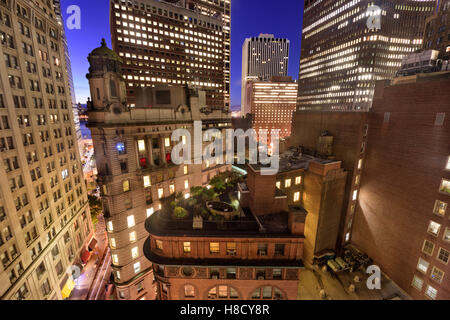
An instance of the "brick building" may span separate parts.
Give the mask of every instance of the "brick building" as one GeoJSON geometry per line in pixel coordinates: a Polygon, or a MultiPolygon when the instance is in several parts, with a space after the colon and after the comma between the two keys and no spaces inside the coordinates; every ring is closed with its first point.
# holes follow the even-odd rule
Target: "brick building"
{"type": "MultiPolygon", "coordinates": [[[[145,219],[161,208],[161,200],[169,195],[181,192],[187,195],[191,187],[205,185],[218,173],[228,170],[230,166],[212,163],[177,165],[172,162],[171,151],[178,142],[170,140],[172,132],[177,129],[187,130],[193,138],[194,120],[202,120],[200,131],[210,128],[217,128],[223,130],[231,126],[231,121],[227,112],[206,107],[205,92],[182,86],[160,86],[144,91],[147,96],[142,98],[153,106],[127,108],[126,88],[122,71],[122,59],[113,51],[107,48],[104,40],[102,46],[92,51],[89,56],[90,67],[88,76],[92,98],[89,104],[89,120],[88,125],[91,129],[103,205],[111,251],[114,279],[119,299],[150,299],[154,296],[153,279],[151,264],[142,253],[143,244],[147,236],[144,226],[145,219]]],[[[185,144],[194,144],[194,138],[188,140],[186,135],[181,138],[185,144]]]]}
{"type": "Polygon", "coordinates": [[[370,113],[369,122],[368,144],[366,150],[366,158],[361,179],[361,186],[351,239],[352,243],[368,253],[387,275],[412,297],[416,299],[450,299],[449,261],[450,247],[450,229],[448,204],[450,200],[450,150],[449,146],[450,136],[449,110],[450,92],[450,72],[397,78],[389,85],[379,82],[376,88],[373,109],[370,113]]]}
{"type": "Polygon", "coordinates": [[[233,193],[240,203],[238,218],[220,223],[204,219],[200,227],[195,225],[195,217],[190,216],[182,220],[174,219],[169,211],[164,209],[151,215],[146,222],[146,228],[150,235],[144,246],[144,253],[153,264],[154,272],[158,290],[158,298],[163,300],[216,299],[297,299],[299,273],[303,267],[302,261],[304,236],[303,234],[306,212],[301,206],[288,206],[287,197],[275,187],[276,175],[261,176],[258,169],[249,169],[247,183],[239,183],[237,192],[233,193]],[[264,190],[255,187],[264,185],[264,190]],[[258,205],[264,200],[264,207],[258,205]]]}
{"type": "Polygon", "coordinates": [[[329,112],[307,111],[296,111],[293,116],[292,134],[287,140],[287,146],[302,146],[303,149],[312,151],[313,153],[320,149],[320,136],[326,131],[332,138],[331,152],[333,156],[341,161],[342,167],[347,173],[342,209],[337,246],[339,248],[343,247],[350,239],[352,225],[356,206],[356,202],[366,150],[368,129],[368,113],[364,112],[329,112]]]}
{"type": "Polygon", "coordinates": [[[413,299],[448,299],[449,223],[448,211],[449,161],[450,151],[448,142],[450,135],[448,127],[449,73],[438,72],[397,78],[390,84],[383,81],[378,82],[375,90],[373,110],[367,113],[335,112],[296,112],[294,116],[294,131],[289,140],[290,144],[313,148],[318,145],[316,134],[325,130],[333,137],[333,154],[342,161],[342,166],[348,173],[342,216],[340,223],[338,243],[340,247],[350,243],[367,253],[382,270],[413,299]]]}

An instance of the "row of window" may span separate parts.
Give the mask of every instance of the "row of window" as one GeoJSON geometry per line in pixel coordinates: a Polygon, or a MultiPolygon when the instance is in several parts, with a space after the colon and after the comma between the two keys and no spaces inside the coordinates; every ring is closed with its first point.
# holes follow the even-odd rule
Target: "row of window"
{"type": "MultiPolygon", "coordinates": [[[[226,242],[226,254],[232,256],[237,254],[237,242],[226,242]]],[[[269,244],[265,243],[258,243],[257,248],[257,256],[267,256],[268,252],[269,244]]],[[[210,254],[221,254],[220,246],[220,242],[209,242],[209,250],[210,254]]],[[[274,256],[285,256],[285,244],[274,244],[274,256]]],[[[183,253],[187,254],[191,253],[192,248],[191,247],[191,242],[183,242],[183,253]]],[[[163,241],[159,240],[155,240],[156,249],[163,251],[164,247],[163,241]]]]}

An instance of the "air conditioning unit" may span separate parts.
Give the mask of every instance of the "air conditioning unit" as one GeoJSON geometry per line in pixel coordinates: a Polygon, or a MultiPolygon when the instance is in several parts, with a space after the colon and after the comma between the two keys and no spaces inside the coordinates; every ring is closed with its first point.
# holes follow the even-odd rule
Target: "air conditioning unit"
{"type": "Polygon", "coordinates": [[[260,280],[265,280],[265,277],[263,276],[258,276],[257,279],[260,280]]]}
{"type": "Polygon", "coordinates": [[[267,252],[266,251],[262,251],[258,253],[260,254],[258,255],[263,256],[267,256],[267,252]]]}
{"type": "Polygon", "coordinates": [[[213,275],[212,274],[211,279],[218,279],[218,275],[213,275]]]}

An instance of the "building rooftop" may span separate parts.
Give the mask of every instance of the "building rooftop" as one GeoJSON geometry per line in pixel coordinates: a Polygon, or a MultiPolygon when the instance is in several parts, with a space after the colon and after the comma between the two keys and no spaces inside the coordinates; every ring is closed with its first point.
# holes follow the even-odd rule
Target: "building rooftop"
{"type": "MultiPolygon", "coordinates": [[[[300,152],[300,148],[289,148],[285,153],[280,154],[279,169],[278,173],[288,172],[294,170],[301,169],[308,170],[309,168],[310,162],[314,161],[315,162],[324,165],[336,162],[340,162],[338,160],[328,159],[321,158],[313,155],[307,154],[300,152]]],[[[257,171],[263,168],[269,168],[269,165],[253,164],[248,165],[254,170],[257,171]]]]}
{"type": "MultiPolygon", "coordinates": [[[[175,218],[172,214],[172,210],[160,210],[156,212],[147,219],[145,223],[145,228],[149,233],[160,236],[185,236],[208,237],[216,236],[219,237],[256,237],[260,238],[281,237],[303,237],[305,236],[294,235],[289,231],[288,224],[288,212],[280,212],[263,216],[257,216],[253,215],[249,208],[241,208],[241,215],[229,221],[223,220],[210,220],[202,219],[202,229],[193,229],[194,221],[193,214],[189,212],[187,216],[183,219],[175,218]]],[[[301,210],[306,218],[306,211],[302,208],[301,210]]]]}

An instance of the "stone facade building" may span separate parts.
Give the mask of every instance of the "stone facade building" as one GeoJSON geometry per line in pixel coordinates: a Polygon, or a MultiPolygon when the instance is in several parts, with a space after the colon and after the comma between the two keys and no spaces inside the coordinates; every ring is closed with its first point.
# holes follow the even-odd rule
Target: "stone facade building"
{"type": "Polygon", "coordinates": [[[63,299],[69,295],[74,286],[72,270],[80,270],[95,245],[91,240],[93,236],[93,228],[88,205],[86,187],[84,182],[74,123],[71,94],[63,40],[63,31],[60,22],[59,9],[50,1],[1,0],[0,5],[0,54],[2,58],[0,62],[0,178],[3,182],[0,187],[0,299],[63,299]]]}
{"type": "Polygon", "coordinates": [[[154,294],[152,268],[151,263],[144,257],[142,249],[147,236],[144,226],[146,219],[161,208],[161,200],[172,194],[179,193],[188,194],[191,187],[207,185],[209,180],[218,173],[229,170],[230,166],[205,161],[200,164],[175,164],[172,160],[172,149],[180,142],[172,141],[171,136],[176,129],[186,129],[192,138],[185,134],[179,141],[191,147],[194,143],[194,120],[202,121],[199,128],[201,136],[204,130],[214,128],[222,131],[231,126],[231,119],[225,109],[215,110],[206,106],[206,93],[183,86],[161,86],[144,90],[145,94],[142,99],[146,101],[145,105],[130,108],[127,103],[126,85],[123,77],[122,60],[115,52],[107,48],[103,40],[102,46],[92,51],[89,56],[90,67],[88,76],[92,99],[89,103],[89,120],[88,125],[91,130],[98,173],[98,177],[106,220],[113,267],[114,279],[119,299],[150,299],[154,294]]]}

